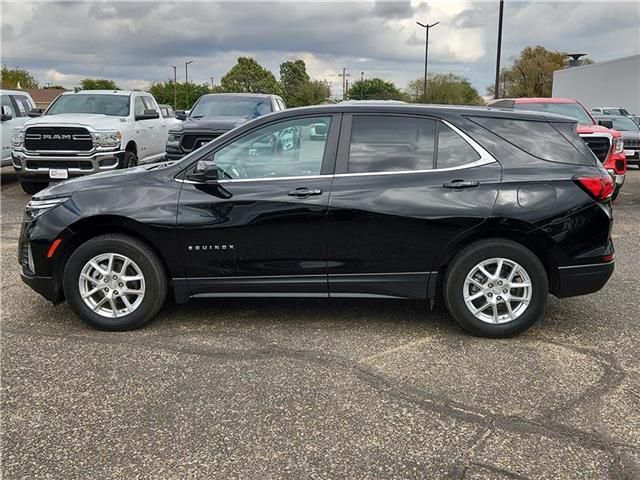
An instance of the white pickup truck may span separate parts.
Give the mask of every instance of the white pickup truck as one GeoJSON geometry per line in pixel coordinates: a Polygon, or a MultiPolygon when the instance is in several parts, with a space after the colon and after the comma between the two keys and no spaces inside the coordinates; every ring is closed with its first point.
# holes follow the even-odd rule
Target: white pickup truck
{"type": "Polygon", "coordinates": [[[1,114],[0,129],[2,145],[0,163],[0,167],[11,166],[11,137],[14,130],[23,126],[29,120],[29,116],[35,111],[36,106],[32,98],[27,92],[11,90],[0,90],[1,108],[1,114]]]}
{"type": "Polygon", "coordinates": [[[164,158],[168,131],[168,125],[152,95],[144,92],[112,90],[87,90],[61,94],[48,108],[41,117],[29,120],[12,135],[12,163],[22,187],[26,193],[34,194],[46,187],[50,182],[88,174],[135,166],[142,163],[157,161],[164,158]]]}

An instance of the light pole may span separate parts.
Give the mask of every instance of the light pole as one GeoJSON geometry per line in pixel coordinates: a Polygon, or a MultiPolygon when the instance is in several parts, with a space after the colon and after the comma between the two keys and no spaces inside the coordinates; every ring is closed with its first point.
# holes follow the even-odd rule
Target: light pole
{"type": "Polygon", "coordinates": [[[503,16],[504,4],[504,0],[500,0],[499,11],[498,29],[497,48],[496,73],[495,71],[494,99],[499,98],[499,90],[500,68],[501,53],[502,35],[503,16]]]}
{"type": "Polygon", "coordinates": [[[173,107],[175,112],[177,109],[177,67],[176,65],[172,65],[174,80],[174,103],[173,107]]]}
{"type": "Polygon", "coordinates": [[[188,75],[188,65],[194,62],[192,61],[194,60],[190,60],[185,62],[185,77],[186,97],[186,109],[189,110],[189,94],[188,75]]]}
{"type": "Polygon", "coordinates": [[[362,70],[361,75],[361,83],[360,88],[361,92],[360,99],[363,100],[364,78],[364,73],[362,70]]]}
{"type": "Polygon", "coordinates": [[[424,101],[426,104],[427,94],[427,83],[428,61],[428,49],[429,33],[429,29],[439,24],[441,22],[436,22],[432,24],[424,24],[420,22],[416,21],[417,24],[425,29],[426,33],[425,40],[425,55],[424,76],[424,80],[423,93],[424,101]]]}

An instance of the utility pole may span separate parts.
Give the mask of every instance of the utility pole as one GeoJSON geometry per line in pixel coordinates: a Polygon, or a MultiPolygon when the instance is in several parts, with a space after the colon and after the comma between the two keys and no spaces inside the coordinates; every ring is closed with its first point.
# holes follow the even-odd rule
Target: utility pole
{"type": "Polygon", "coordinates": [[[188,65],[192,63],[193,61],[194,60],[190,60],[185,62],[185,77],[186,97],[186,109],[189,110],[189,92],[188,73],[188,65]]]}
{"type": "Polygon", "coordinates": [[[360,81],[361,81],[360,95],[360,99],[363,100],[364,78],[364,73],[365,72],[361,71],[361,77],[360,81]]]}
{"type": "Polygon", "coordinates": [[[212,76],[210,77],[211,83],[211,89],[213,92],[214,86],[214,77],[212,76]]]}
{"type": "Polygon", "coordinates": [[[417,24],[425,29],[426,33],[425,40],[425,54],[424,75],[424,79],[423,94],[425,104],[427,99],[427,85],[428,63],[428,53],[429,33],[429,29],[439,24],[441,22],[436,22],[432,24],[424,24],[420,22],[416,21],[417,24]]]}
{"type": "Polygon", "coordinates": [[[343,73],[338,75],[338,76],[343,78],[342,79],[343,100],[346,100],[347,96],[348,82],[347,78],[351,75],[348,73],[346,73],[346,68],[343,67],[343,73]]]}
{"type": "Polygon", "coordinates": [[[177,67],[176,65],[172,65],[174,81],[174,99],[173,106],[175,112],[177,109],[177,67]]]}
{"type": "Polygon", "coordinates": [[[499,9],[498,31],[497,46],[496,73],[495,71],[494,99],[499,99],[499,91],[500,69],[501,54],[502,34],[503,18],[504,0],[500,0],[499,9]]]}

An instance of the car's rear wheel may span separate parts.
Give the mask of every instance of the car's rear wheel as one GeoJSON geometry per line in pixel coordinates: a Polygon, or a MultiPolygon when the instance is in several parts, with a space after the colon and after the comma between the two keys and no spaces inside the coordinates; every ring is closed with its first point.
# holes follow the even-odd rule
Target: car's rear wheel
{"type": "Polygon", "coordinates": [[[23,191],[29,195],[33,195],[48,187],[49,183],[47,182],[40,182],[20,181],[20,185],[23,191]]]}
{"type": "Polygon", "coordinates": [[[443,287],[446,307],[463,328],[476,335],[490,337],[504,337],[514,335],[527,329],[542,316],[548,293],[548,280],[544,267],[535,254],[521,244],[503,239],[481,240],[463,249],[451,262],[446,274],[443,287]]]}
{"type": "Polygon", "coordinates": [[[104,235],[90,239],[75,250],[69,259],[64,271],[63,286],[66,299],[81,319],[95,328],[106,330],[128,330],[138,328],[151,321],[165,301],[167,293],[167,279],[162,264],[153,250],[143,243],[134,238],[123,235],[104,235]]]}

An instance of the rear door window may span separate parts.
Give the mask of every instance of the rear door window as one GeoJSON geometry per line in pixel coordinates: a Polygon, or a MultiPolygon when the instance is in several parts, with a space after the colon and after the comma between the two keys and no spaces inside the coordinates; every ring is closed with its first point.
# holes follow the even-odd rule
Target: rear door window
{"type": "Polygon", "coordinates": [[[352,120],[351,135],[348,168],[348,173],[375,173],[426,170],[433,169],[434,159],[436,128],[436,121],[431,119],[386,115],[355,115],[352,120]]]}
{"type": "Polygon", "coordinates": [[[446,124],[439,122],[438,129],[438,145],[436,163],[438,169],[460,167],[474,162],[480,159],[480,156],[472,146],[468,143],[462,137],[446,124]]]}

